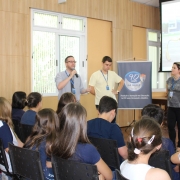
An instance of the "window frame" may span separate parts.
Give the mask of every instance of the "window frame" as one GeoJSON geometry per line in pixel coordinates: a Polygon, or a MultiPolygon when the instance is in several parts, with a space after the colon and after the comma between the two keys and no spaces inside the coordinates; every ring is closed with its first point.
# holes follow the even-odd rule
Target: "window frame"
{"type": "MultiPolygon", "coordinates": [[[[152,88],[152,92],[166,92],[166,87],[162,88],[159,88],[160,74],[158,74],[162,72],[159,72],[160,60],[160,55],[161,41],[160,43],[161,39],[161,35],[159,30],[147,29],[147,57],[148,61],[150,61],[149,58],[149,46],[155,46],[157,49],[157,63],[156,61],[157,65],[156,63],[157,67],[157,88],[152,88]],[[149,32],[153,32],[157,33],[157,39],[156,43],[155,41],[150,41],[149,38],[149,32]]],[[[169,73],[165,73],[165,80],[166,82],[166,78],[167,80],[169,76],[169,73]]],[[[152,75],[152,80],[153,78],[153,73],[152,75]]]]}
{"type": "MultiPolygon", "coordinates": [[[[31,9],[31,91],[34,91],[33,84],[33,53],[34,55],[33,48],[33,31],[39,31],[50,32],[55,33],[55,46],[56,70],[56,74],[60,72],[60,63],[61,65],[60,58],[60,54],[59,50],[60,44],[59,39],[60,35],[71,36],[78,37],[80,38],[80,42],[79,51],[80,49],[79,56],[79,69],[82,69],[78,73],[81,77],[83,84],[83,85],[86,89],[87,83],[87,19],[86,17],[70,15],[68,14],[54,12],[41,10],[37,9],[31,9]],[[51,15],[55,15],[58,16],[57,23],[58,23],[57,28],[48,27],[40,26],[34,24],[34,13],[43,13],[51,15]],[[75,30],[63,29],[62,23],[63,21],[63,17],[68,17],[70,18],[83,20],[82,27],[82,31],[75,30]]],[[[54,76],[53,82],[54,80],[54,85],[56,89],[56,93],[47,93],[39,92],[44,96],[56,96],[58,95],[58,91],[56,87],[55,78],[54,76]]],[[[72,55],[74,54],[70,54],[68,55],[72,55]]]]}

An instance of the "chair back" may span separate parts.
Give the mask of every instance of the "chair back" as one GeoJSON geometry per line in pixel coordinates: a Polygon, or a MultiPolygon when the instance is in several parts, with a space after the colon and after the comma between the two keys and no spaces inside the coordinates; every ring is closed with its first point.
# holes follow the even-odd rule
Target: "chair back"
{"type": "Polygon", "coordinates": [[[20,121],[15,119],[12,119],[13,124],[14,126],[14,130],[16,134],[19,138],[22,142],[23,141],[22,128],[20,121]]]}
{"type": "Polygon", "coordinates": [[[12,165],[13,172],[18,175],[28,179],[35,180],[44,180],[44,179],[41,162],[40,161],[40,155],[38,151],[31,150],[22,148],[15,146],[10,143],[9,144],[9,153],[12,165]]]}
{"type": "Polygon", "coordinates": [[[101,138],[89,137],[88,137],[90,141],[97,149],[100,154],[101,157],[109,167],[116,169],[119,169],[120,168],[120,164],[118,150],[117,141],[115,140],[101,138]]]}
{"type": "Polygon", "coordinates": [[[28,137],[31,133],[32,131],[33,125],[21,124],[22,130],[22,132],[23,140],[21,141],[25,142],[28,137]]]}
{"type": "Polygon", "coordinates": [[[130,180],[126,178],[120,173],[121,172],[117,169],[115,169],[116,177],[117,180],[130,180]]]}
{"type": "Polygon", "coordinates": [[[172,169],[170,159],[169,151],[165,150],[161,150],[157,152],[153,154],[152,154],[149,160],[148,164],[156,168],[159,168],[164,170],[167,171],[167,172],[172,179],[172,169]]]}
{"type": "Polygon", "coordinates": [[[2,139],[0,139],[0,164],[4,166],[6,170],[7,174],[11,174],[9,172],[9,168],[6,156],[3,145],[2,139]]]}
{"type": "Polygon", "coordinates": [[[56,180],[67,180],[71,179],[80,180],[99,180],[98,174],[97,167],[94,165],[83,163],[77,161],[64,159],[54,156],[52,156],[52,165],[54,173],[55,179],[56,180]]]}

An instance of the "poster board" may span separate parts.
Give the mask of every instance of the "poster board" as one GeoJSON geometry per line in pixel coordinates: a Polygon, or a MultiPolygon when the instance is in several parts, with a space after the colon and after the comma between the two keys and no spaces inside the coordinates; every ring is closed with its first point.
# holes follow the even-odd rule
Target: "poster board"
{"type": "Polygon", "coordinates": [[[117,62],[118,68],[118,73],[124,80],[124,85],[118,96],[118,108],[121,109],[141,109],[145,106],[152,103],[152,95],[151,80],[152,62],[148,61],[127,61],[125,62],[119,61],[117,62]]]}

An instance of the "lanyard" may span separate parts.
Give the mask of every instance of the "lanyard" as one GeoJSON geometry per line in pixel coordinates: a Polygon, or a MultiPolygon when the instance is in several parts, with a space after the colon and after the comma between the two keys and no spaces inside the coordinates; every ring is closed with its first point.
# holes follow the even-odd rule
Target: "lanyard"
{"type": "Polygon", "coordinates": [[[107,81],[102,71],[101,69],[101,72],[108,86],[108,71],[107,74],[107,81]]]}
{"type": "MultiPolygon", "coordinates": [[[[73,79],[70,79],[71,84],[74,86],[74,83],[73,79]]],[[[66,75],[69,77],[68,73],[65,71],[66,75]]]]}
{"type": "Polygon", "coordinates": [[[179,81],[180,77],[176,82],[173,78],[172,80],[171,84],[172,82],[171,90],[175,90],[174,89],[175,84],[179,81]]]}

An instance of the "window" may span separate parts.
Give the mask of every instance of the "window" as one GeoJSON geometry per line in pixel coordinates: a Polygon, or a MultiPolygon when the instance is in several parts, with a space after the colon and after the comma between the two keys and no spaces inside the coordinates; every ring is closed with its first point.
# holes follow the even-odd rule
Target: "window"
{"type": "Polygon", "coordinates": [[[76,66],[76,71],[80,74],[85,87],[86,87],[87,83],[87,64],[86,60],[87,54],[86,41],[87,37],[86,22],[87,21],[85,17],[72,16],[64,14],[56,13],[45,11],[35,10],[35,8],[32,12],[32,91],[36,91],[41,93],[46,96],[57,95],[57,91],[55,83],[55,77],[57,73],[66,69],[64,61],[66,57],[70,55],[74,56],[75,60],[77,61],[76,66]]]}
{"type": "Polygon", "coordinates": [[[161,52],[160,43],[160,33],[159,31],[147,30],[148,37],[147,40],[148,48],[147,53],[148,51],[148,57],[149,61],[152,61],[152,89],[155,90],[162,90],[164,91],[166,87],[166,83],[167,75],[168,75],[167,73],[159,72],[160,60],[160,50],[161,52]]]}

